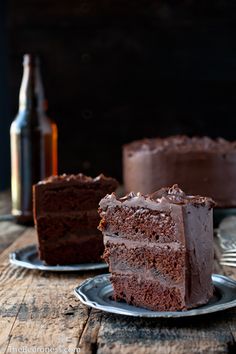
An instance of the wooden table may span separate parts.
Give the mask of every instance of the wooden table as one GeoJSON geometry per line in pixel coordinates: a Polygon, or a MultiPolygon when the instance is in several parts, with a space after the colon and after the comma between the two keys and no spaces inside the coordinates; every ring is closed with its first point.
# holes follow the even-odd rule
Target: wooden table
{"type": "MultiPolygon", "coordinates": [[[[236,353],[236,308],[210,315],[181,319],[154,319],[144,320],[118,315],[111,315],[84,306],[73,294],[73,290],[82,280],[100,273],[92,272],[64,274],[28,270],[10,265],[8,258],[10,252],[22,247],[36,242],[34,229],[16,225],[10,222],[0,222],[0,229],[0,353],[68,353],[131,354],[183,353],[187,354],[196,353],[236,353]]],[[[218,261],[220,252],[216,243],[215,248],[215,272],[227,275],[236,279],[236,268],[220,267],[218,261]]],[[[0,194],[0,213],[9,213],[9,199],[7,194],[0,194]]]]}

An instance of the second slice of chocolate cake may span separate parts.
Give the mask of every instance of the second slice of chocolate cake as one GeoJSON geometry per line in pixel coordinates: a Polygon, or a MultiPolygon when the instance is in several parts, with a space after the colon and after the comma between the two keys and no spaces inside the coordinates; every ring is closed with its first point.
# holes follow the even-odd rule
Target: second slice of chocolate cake
{"type": "Polygon", "coordinates": [[[132,193],[123,198],[118,199],[115,194],[108,195],[101,200],[99,212],[102,219],[98,228],[103,231],[105,247],[104,258],[109,265],[115,300],[125,300],[127,303],[157,311],[167,311],[186,310],[207,303],[213,294],[213,288],[211,277],[213,266],[213,231],[212,210],[214,203],[212,199],[198,196],[188,196],[175,184],[172,188],[164,188],[150,195],[145,196],[132,193]]]}
{"type": "Polygon", "coordinates": [[[34,205],[34,216],[38,237],[39,253],[40,259],[50,265],[77,264],[81,263],[100,262],[104,248],[101,232],[96,229],[99,222],[99,216],[97,210],[100,199],[117,188],[118,184],[115,179],[101,175],[95,178],[89,177],[82,174],[77,175],[70,175],[52,176],[36,184],[33,189],[34,205]]]}

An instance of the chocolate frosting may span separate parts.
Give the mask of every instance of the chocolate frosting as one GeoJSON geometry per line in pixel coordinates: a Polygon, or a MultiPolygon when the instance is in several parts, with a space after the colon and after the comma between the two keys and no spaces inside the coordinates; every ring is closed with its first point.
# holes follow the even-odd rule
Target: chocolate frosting
{"type": "Polygon", "coordinates": [[[209,209],[215,206],[215,202],[211,198],[199,196],[191,196],[187,195],[181,190],[177,184],[176,184],[171,187],[162,188],[154,193],[148,195],[144,195],[140,193],[131,192],[125,196],[121,198],[117,198],[115,193],[105,196],[99,203],[100,207],[105,210],[109,206],[113,204],[120,205],[126,205],[132,207],[140,207],[149,208],[153,210],[159,210],[163,204],[191,204],[197,206],[197,205],[208,206],[209,209]]]}
{"type": "Polygon", "coordinates": [[[133,142],[123,147],[123,174],[125,189],[126,192],[134,191],[144,193],[142,194],[152,193],[163,186],[170,186],[177,182],[185,191],[187,195],[202,195],[213,198],[216,202],[218,207],[236,207],[236,141],[232,142],[227,141],[221,138],[213,139],[206,137],[201,138],[197,137],[190,138],[186,136],[172,136],[167,138],[147,139],[133,142]]]}
{"type": "Polygon", "coordinates": [[[57,183],[71,182],[71,181],[75,182],[84,183],[91,183],[101,181],[114,181],[116,180],[110,177],[107,177],[102,174],[101,174],[94,178],[85,175],[81,173],[77,174],[65,174],[52,176],[48,177],[43,180],[38,182],[38,184],[57,183]]]}
{"type": "Polygon", "coordinates": [[[135,153],[142,151],[150,151],[154,152],[161,151],[170,152],[174,151],[180,153],[191,151],[206,151],[210,152],[221,151],[227,152],[232,151],[236,151],[236,141],[231,142],[224,139],[220,137],[216,139],[212,139],[209,137],[189,137],[185,135],[176,135],[171,137],[162,138],[144,139],[135,141],[128,144],[124,145],[124,148],[128,150],[130,154],[135,153]]]}

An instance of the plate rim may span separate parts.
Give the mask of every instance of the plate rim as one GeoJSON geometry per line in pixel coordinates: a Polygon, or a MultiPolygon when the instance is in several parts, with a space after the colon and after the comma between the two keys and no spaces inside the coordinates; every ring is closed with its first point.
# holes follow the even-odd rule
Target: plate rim
{"type": "Polygon", "coordinates": [[[21,267],[28,269],[35,270],[47,271],[62,272],[67,272],[86,271],[103,269],[108,268],[107,264],[103,262],[99,263],[84,263],[80,264],[64,265],[55,265],[57,266],[42,264],[37,264],[39,265],[34,264],[27,260],[20,260],[19,258],[19,254],[23,252],[30,252],[31,249],[32,254],[36,253],[37,249],[37,244],[29,244],[29,245],[19,248],[14,251],[9,253],[9,259],[10,263],[16,266],[21,267]]]}
{"type": "MultiPolygon", "coordinates": [[[[162,312],[143,309],[144,312],[132,312],[129,310],[115,307],[111,305],[111,306],[102,305],[88,299],[88,298],[82,291],[83,287],[96,279],[104,277],[108,281],[112,273],[105,273],[107,274],[96,275],[98,276],[88,278],[78,285],[74,290],[74,295],[84,304],[90,307],[101,310],[105,312],[116,314],[125,315],[134,317],[151,318],[182,318],[209,314],[225,310],[232,308],[236,306],[236,295],[235,299],[230,301],[223,304],[217,304],[207,308],[197,308],[184,311],[164,311],[162,312]]],[[[212,273],[212,281],[214,282],[218,281],[218,283],[224,281],[230,283],[236,290],[236,281],[229,277],[219,274],[212,273]]]]}

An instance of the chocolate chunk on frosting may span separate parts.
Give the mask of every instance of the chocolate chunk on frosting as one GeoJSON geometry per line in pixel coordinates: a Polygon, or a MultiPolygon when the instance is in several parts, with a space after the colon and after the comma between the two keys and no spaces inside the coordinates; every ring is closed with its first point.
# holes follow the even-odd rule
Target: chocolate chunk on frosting
{"type": "Polygon", "coordinates": [[[106,177],[102,174],[101,174],[94,178],[85,175],[81,173],[77,174],[65,174],[53,176],[51,176],[37,183],[40,184],[44,184],[56,182],[57,183],[69,182],[73,181],[76,182],[91,183],[101,181],[108,181],[112,179],[111,177],[106,177]]]}
{"type": "Polygon", "coordinates": [[[214,153],[216,151],[228,152],[236,150],[236,141],[231,142],[226,140],[222,138],[213,139],[209,137],[190,137],[183,135],[176,135],[168,137],[164,138],[159,138],[145,139],[134,141],[131,143],[124,145],[125,149],[126,149],[131,153],[138,153],[148,151],[159,152],[171,152],[175,151],[181,153],[191,151],[198,151],[206,152],[206,151],[214,153]]]}
{"type": "Polygon", "coordinates": [[[140,193],[131,192],[125,196],[121,198],[117,198],[115,193],[105,196],[100,202],[100,207],[105,210],[108,206],[117,205],[126,205],[130,207],[138,207],[149,208],[155,210],[160,209],[163,204],[192,204],[196,206],[204,205],[210,208],[214,207],[215,203],[212,199],[207,197],[186,195],[179,187],[177,184],[170,187],[163,188],[153,193],[148,195],[144,195],[140,193]]]}
{"type": "Polygon", "coordinates": [[[177,184],[176,184],[169,188],[163,188],[158,191],[151,194],[149,195],[150,199],[158,201],[160,198],[164,198],[170,202],[170,203],[177,204],[188,204],[188,203],[192,204],[196,204],[207,205],[212,207],[215,206],[215,202],[210,198],[201,196],[198,196],[186,195],[183,190],[181,190],[177,184]]]}

